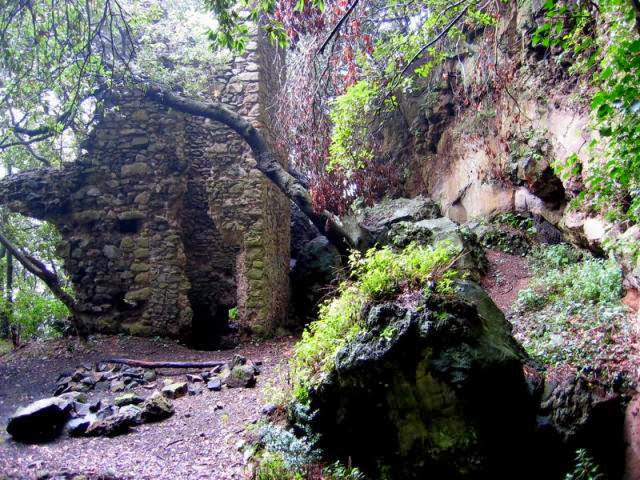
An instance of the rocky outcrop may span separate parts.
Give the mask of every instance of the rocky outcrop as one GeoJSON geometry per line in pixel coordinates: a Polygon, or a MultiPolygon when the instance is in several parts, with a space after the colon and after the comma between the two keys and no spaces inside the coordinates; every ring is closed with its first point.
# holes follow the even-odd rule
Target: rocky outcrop
{"type": "Polygon", "coordinates": [[[531,443],[536,408],[528,391],[522,368],[525,355],[511,335],[508,322],[483,291],[472,283],[460,283],[458,299],[433,298],[425,299],[420,308],[409,309],[399,304],[387,303],[369,307],[363,332],[338,353],[334,370],[318,385],[310,391],[309,411],[314,413],[308,425],[321,436],[321,446],[338,458],[351,458],[356,465],[362,466],[376,478],[383,472],[391,478],[505,478],[519,468],[531,454],[526,448],[531,443]]]}
{"type": "Polygon", "coordinates": [[[378,244],[386,244],[386,236],[393,225],[400,222],[415,222],[442,217],[439,206],[429,198],[419,196],[412,198],[386,199],[370,207],[357,207],[348,215],[342,219],[343,225],[357,249],[364,251],[378,244]]]}
{"type": "Polygon", "coordinates": [[[292,329],[299,328],[316,317],[318,304],[325,297],[327,288],[338,276],[343,266],[339,252],[296,206],[292,205],[291,228],[291,262],[290,279],[291,291],[289,317],[286,326],[292,329]]]}
{"type": "Polygon", "coordinates": [[[628,399],[622,394],[591,384],[581,375],[569,369],[547,371],[546,379],[539,393],[539,406],[537,416],[537,434],[541,452],[550,464],[554,464],[568,471],[572,464],[568,461],[579,447],[587,449],[607,478],[622,478],[625,462],[625,442],[624,435],[625,409],[628,399]]]}

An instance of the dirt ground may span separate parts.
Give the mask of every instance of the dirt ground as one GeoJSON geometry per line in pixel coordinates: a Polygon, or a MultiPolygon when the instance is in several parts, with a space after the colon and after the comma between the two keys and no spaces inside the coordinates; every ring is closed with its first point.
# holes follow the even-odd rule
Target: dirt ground
{"type": "Polygon", "coordinates": [[[488,272],[482,280],[481,284],[499,308],[506,314],[510,311],[517,297],[519,291],[527,287],[531,278],[526,259],[520,256],[512,255],[496,250],[489,249],[485,251],[489,264],[488,272]]]}
{"type": "MultiPolygon", "coordinates": [[[[266,401],[264,393],[282,380],[281,366],[290,355],[293,338],[286,338],[259,344],[248,344],[233,350],[209,352],[191,350],[172,341],[118,336],[96,336],[84,344],[76,340],[66,339],[32,343],[17,351],[0,357],[0,479],[69,479],[81,473],[87,479],[243,479],[244,463],[240,445],[262,415],[261,411],[266,401]],[[47,444],[27,445],[12,441],[5,431],[7,418],[18,406],[52,395],[58,375],[79,366],[118,356],[151,360],[229,360],[236,352],[262,364],[256,387],[245,389],[224,389],[218,393],[206,390],[201,394],[174,400],[175,414],[163,422],[141,425],[128,434],[110,438],[60,438],[47,444]]],[[[198,373],[193,371],[158,369],[159,381],[168,376],[184,380],[185,373],[198,373]]],[[[139,386],[138,393],[147,395],[151,392],[139,386]]],[[[92,396],[103,397],[109,393],[97,391],[92,396]]]]}

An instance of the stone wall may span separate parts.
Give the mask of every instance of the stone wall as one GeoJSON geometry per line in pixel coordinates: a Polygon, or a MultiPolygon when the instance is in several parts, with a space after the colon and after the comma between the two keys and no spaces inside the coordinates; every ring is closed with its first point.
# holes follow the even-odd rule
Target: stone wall
{"type": "MultiPolygon", "coordinates": [[[[227,326],[229,308],[238,305],[238,322],[244,329],[265,335],[274,331],[285,317],[288,298],[289,234],[289,202],[256,168],[256,163],[242,139],[222,124],[184,115],[145,99],[141,92],[120,92],[109,99],[104,117],[85,143],[86,154],[61,170],[49,169],[25,172],[0,181],[0,201],[16,212],[55,223],[62,235],[61,256],[75,288],[83,319],[89,330],[147,335],[169,335],[210,345],[227,326]]],[[[274,87],[272,60],[277,57],[259,49],[260,38],[250,44],[245,57],[235,59],[215,78],[216,98],[250,119],[270,139],[267,104],[274,87]]]]}

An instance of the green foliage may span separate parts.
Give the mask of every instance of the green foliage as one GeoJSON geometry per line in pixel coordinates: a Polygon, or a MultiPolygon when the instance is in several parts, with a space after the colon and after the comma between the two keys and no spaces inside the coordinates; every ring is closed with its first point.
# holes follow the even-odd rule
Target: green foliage
{"type": "Polygon", "coordinates": [[[573,470],[565,475],[564,480],[604,480],[604,476],[601,472],[599,467],[585,449],[579,449],[576,451],[575,462],[575,466],[573,470]]]}
{"type": "MultiPolygon", "coordinates": [[[[11,302],[7,299],[7,256],[6,251],[0,259],[0,283],[3,287],[3,294],[0,299],[0,314],[18,329],[22,338],[55,336],[59,334],[55,326],[69,315],[68,309],[63,303],[53,296],[41,280],[24,270],[17,260],[13,259],[13,273],[12,277],[11,302]]],[[[55,250],[60,241],[59,233],[52,224],[29,219],[20,215],[4,213],[3,218],[4,223],[3,227],[5,235],[22,250],[48,264],[48,268],[57,272],[64,282],[65,278],[61,268],[62,263],[55,250]]]]}
{"type": "MultiPolygon", "coordinates": [[[[243,54],[250,37],[250,33],[247,23],[252,22],[256,25],[262,14],[272,14],[276,6],[276,0],[262,0],[255,2],[247,0],[204,0],[205,6],[217,16],[218,26],[209,30],[208,35],[212,45],[218,48],[225,48],[239,54],[243,54]]],[[[282,24],[274,19],[266,25],[261,26],[267,37],[273,44],[284,48],[288,46],[288,36],[282,24]]],[[[299,12],[305,9],[305,4],[310,4],[321,11],[324,7],[324,0],[313,0],[309,2],[298,0],[295,8],[299,12]]]]}
{"type": "Polygon", "coordinates": [[[622,272],[614,259],[600,260],[574,250],[565,244],[535,249],[530,258],[530,265],[535,275],[529,287],[519,293],[514,317],[516,338],[520,340],[531,356],[545,364],[551,365],[570,364],[577,368],[598,369],[602,377],[611,377],[619,372],[610,371],[608,359],[627,354],[619,349],[625,347],[630,333],[625,310],[621,303],[622,283],[622,272]]]}
{"type": "Polygon", "coordinates": [[[540,246],[534,249],[529,258],[529,265],[537,275],[544,275],[546,272],[558,270],[578,262],[584,257],[584,253],[568,244],[562,243],[556,245],[540,246]]]}
{"type": "Polygon", "coordinates": [[[491,222],[495,224],[507,225],[513,228],[529,234],[535,234],[536,230],[534,224],[533,219],[529,217],[525,217],[512,212],[503,212],[498,214],[497,214],[492,218],[491,222]]]}
{"type": "Polygon", "coordinates": [[[11,351],[12,351],[12,343],[7,340],[0,338],[0,357],[11,351]]]}
{"type": "MultiPolygon", "coordinates": [[[[593,93],[591,104],[594,129],[601,135],[590,143],[590,167],[585,176],[586,189],[572,202],[574,206],[587,204],[594,210],[605,213],[612,219],[629,219],[635,222],[640,220],[640,135],[640,39],[636,24],[636,11],[631,2],[619,0],[602,0],[596,3],[578,2],[565,3],[553,0],[546,0],[547,20],[533,35],[533,43],[545,46],[559,45],[575,59],[571,73],[582,74],[593,71],[593,93]]],[[[582,162],[576,153],[563,160],[555,162],[554,167],[565,178],[582,173],[582,162]]]]}
{"type": "Polygon", "coordinates": [[[306,472],[311,464],[319,462],[321,456],[319,451],[315,448],[313,439],[296,436],[292,431],[272,423],[267,423],[261,427],[258,433],[259,441],[257,455],[257,463],[254,478],[264,480],[286,480],[307,478],[306,472]]]}
{"type": "MultiPolygon", "coordinates": [[[[371,249],[363,255],[355,251],[350,257],[350,265],[353,278],[339,286],[338,295],[321,306],[318,320],[310,324],[304,332],[301,340],[296,346],[290,365],[294,396],[301,402],[306,403],[308,389],[318,378],[332,369],[337,352],[361,331],[363,310],[367,303],[396,295],[401,292],[431,288],[441,294],[451,293],[457,272],[449,270],[460,252],[458,248],[445,241],[433,246],[417,246],[413,243],[398,253],[387,247],[379,249],[371,249]]],[[[392,335],[394,331],[390,330],[386,334],[392,335]]]]}
{"type": "Polygon", "coordinates": [[[328,480],[364,480],[365,476],[358,468],[345,466],[338,461],[326,467],[323,471],[324,477],[328,480]]]}
{"type": "MultiPolygon", "coordinates": [[[[259,444],[256,457],[257,461],[254,478],[258,480],[300,480],[317,477],[310,475],[315,470],[314,466],[318,466],[322,456],[321,452],[314,446],[314,441],[307,437],[298,437],[291,431],[273,423],[269,423],[262,426],[259,431],[259,444]]],[[[337,461],[322,469],[323,478],[330,480],[365,480],[364,476],[358,468],[346,466],[337,461]]]]}
{"type": "Polygon", "coordinates": [[[238,316],[238,310],[237,306],[235,306],[228,310],[228,318],[233,321],[236,321],[238,316]]]}
{"type": "Polygon", "coordinates": [[[130,25],[136,39],[137,53],[133,67],[145,77],[160,83],[174,90],[183,91],[190,95],[209,96],[214,89],[213,79],[221,66],[227,64],[232,56],[227,52],[213,51],[206,37],[208,30],[216,26],[216,20],[204,10],[200,0],[161,0],[150,5],[147,0],[129,0],[130,25]]]}
{"type": "Polygon", "coordinates": [[[379,92],[378,87],[369,81],[363,80],[353,85],[342,95],[335,99],[330,115],[333,127],[329,151],[330,157],[327,169],[330,171],[338,167],[347,170],[361,169],[373,159],[373,152],[370,146],[366,143],[371,116],[375,108],[374,102],[379,92]]]}
{"type": "Polygon", "coordinates": [[[38,291],[33,289],[33,281],[29,284],[22,279],[18,279],[15,297],[10,305],[5,298],[0,299],[0,310],[2,314],[8,316],[11,324],[18,326],[22,338],[43,337],[55,337],[61,334],[55,325],[70,315],[67,307],[60,301],[46,292],[38,291]]]}
{"type": "Polygon", "coordinates": [[[125,21],[125,14],[118,2],[111,0],[75,1],[35,0],[27,2],[2,2],[3,14],[0,18],[0,70],[2,74],[2,99],[0,103],[0,148],[12,164],[18,166],[23,156],[42,159],[54,165],[73,157],[79,139],[85,135],[91,126],[99,103],[94,96],[99,85],[102,89],[111,85],[114,74],[122,74],[133,54],[125,21]],[[70,132],[65,136],[61,135],[64,130],[70,132]]]}
{"type": "Polygon", "coordinates": [[[254,478],[257,480],[296,480],[304,478],[299,472],[292,472],[285,464],[282,454],[265,451],[262,455],[256,469],[254,478]]]}
{"type": "Polygon", "coordinates": [[[334,299],[323,304],[320,308],[318,321],[312,322],[304,332],[301,339],[296,345],[294,355],[291,360],[291,374],[294,394],[297,399],[306,404],[307,399],[307,390],[312,379],[330,370],[333,366],[333,360],[337,352],[360,331],[361,312],[367,300],[366,296],[354,285],[342,284],[340,288],[340,295],[334,299]]]}

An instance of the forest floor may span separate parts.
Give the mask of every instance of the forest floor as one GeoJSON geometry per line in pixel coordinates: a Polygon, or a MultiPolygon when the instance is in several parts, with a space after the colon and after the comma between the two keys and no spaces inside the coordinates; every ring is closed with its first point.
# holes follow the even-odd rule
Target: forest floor
{"type": "MultiPolygon", "coordinates": [[[[233,350],[211,352],[191,350],[172,341],[120,336],[95,336],[85,343],[72,339],[62,339],[31,343],[0,358],[0,479],[69,479],[81,474],[83,479],[119,480],[124,479],[243,479],[245,465],[240,446],[251,433],[251,426],[261,418],[263,407],[268,400],[265,393],[274,389],[282,379],[281,368],[289,356],[294,339],[288,337],[258,344],[247,344],[233,350]],[[251,360],[262,362],[256,388],[223,389],[217,392],[205,390],[202,394],[174,399],[175,414],[165,421],[138,426],[127,434],[111,438],[99,437],[70,438],[63,436],[48,444],[28,445],[12,441],[5,431],[7,419],[17,407],[53,394],[58,376],[65,371],[73,371],[77,366],[119,356],[150,360],[230,360],[234,354],[240,354],[251,360]]],[[[159,369],[159,384],[166,376],[184,381],[185,373],[200,373],[193,370],[159,369]]],[[[100,399],[110,392],[91,392],[100,399]]],[[[139,386],[138,393],[147,395],[151,392],[139,386]]]]}
{"type": "Polygon", "coordinates": [[[481,281],[482,286],[496,304],[505,314],[509,313],[517,298],[518,292],[528,286],[531,276],[526,258],[521,256],[511,255],[497,250],[487,249],[486,254],[489,265],[487,273],[481,281]]]}

